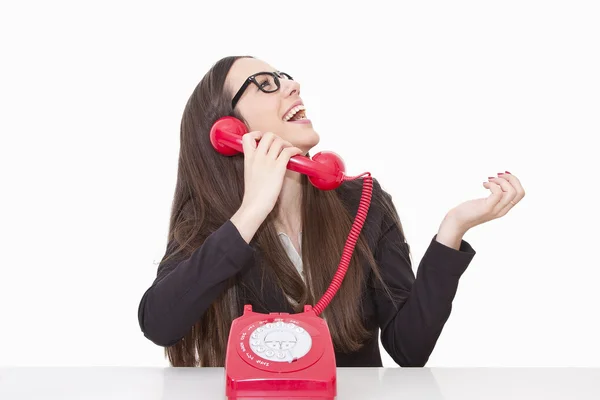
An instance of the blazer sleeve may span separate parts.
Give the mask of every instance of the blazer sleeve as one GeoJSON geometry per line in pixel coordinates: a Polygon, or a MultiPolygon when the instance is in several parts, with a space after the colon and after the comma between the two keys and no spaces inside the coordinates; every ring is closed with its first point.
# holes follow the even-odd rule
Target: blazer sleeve
{"type": "MultiPolygon", "coordinates": [[[[160,346],[171,346],[180,340],[203,315],[215,299],[226,289],[227,281],[243,269],[253,258],[255,251],[243,238],[233,223],[228,219],[223,225],[209,236],[200,247],[193,252],[188,259],[176,261],[169,260],[159,265],[156,278],[151,286],[144,293],[138,306],[138,319],[141,330],[148,339],[160,346]]],[[[167,255],[172,250],[173,242],[167,246],[167,255]]]]}
{"type": "Polygon", "coordinates": [[[386,228],[382,230],[375,254],[386,289],[375,279],[375,299],[378,323],[381,330],[381,339],[383,347],[398,365],[405,367],[421,367],[426,364],[432,352],[452,309],[452,302],[456,294],[460,276],[464,273],[476,253],[469,243],[462,240],[458,251],[436,241],[437,234],[432,239],[420,263],[415,278],[409,256],[409,247],[398,226],[388,221],[386,228]]]}

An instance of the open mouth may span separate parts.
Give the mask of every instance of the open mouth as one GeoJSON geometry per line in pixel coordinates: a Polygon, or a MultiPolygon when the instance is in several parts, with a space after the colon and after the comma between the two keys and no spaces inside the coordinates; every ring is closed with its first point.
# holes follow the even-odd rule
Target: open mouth
{"type": "Polygon", "coordinates": [[[291,110],[284,116],[283,120],[287,122],[299,121],[300,120],[306,119],[306,115],[305,108],[303,105],[298,105],[291,110]]]}

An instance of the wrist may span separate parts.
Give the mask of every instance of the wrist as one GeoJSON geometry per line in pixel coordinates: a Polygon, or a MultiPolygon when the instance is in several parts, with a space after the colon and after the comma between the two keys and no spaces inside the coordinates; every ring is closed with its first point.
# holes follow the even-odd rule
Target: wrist
{"type": "Polygon", "coordinates": [[[266,217],[261,216],[261,214],[255,209],[242,206],[238,210],[230,219],[230,220],[237,228],[244,240],[249,244],[260,226],[263,222],[266,217]]]}
{"type": "Polygon", "coordinates": [[[440,225],[436,238],[436,241],[448,247],[458,250],[462,241],[464,235],[468,229],[463,226],[457,221],[449,214],[444,219],[440,225]]]}
{"type": "Polygon", "coordinates": [[[466,225],[462,222],[457,219],[452,212],[448,212],[445,216],[440,226],[449,231],[452,231],[461,236],[463,236],[471,227],[466,225]]]}
{"type": "Polygon", "coordinates": [[[268,212],[254,205],[249,204],[242,202],[241,206],[236,213],[236,215],[242,215],[246,219],[250,221],[256,221],[259,225],[267,218],[268,212]]]}

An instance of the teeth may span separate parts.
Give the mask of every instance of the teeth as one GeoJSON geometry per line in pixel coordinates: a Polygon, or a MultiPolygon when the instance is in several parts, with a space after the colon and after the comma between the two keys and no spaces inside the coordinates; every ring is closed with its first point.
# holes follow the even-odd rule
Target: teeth
{"type": "Polygon", "coordinates": [[[285,120],[283,121],[288,121],[298,112],[302,110],[305,110],[305,107],[302,105],[300,105],[295,107],[288,112],[283,119],[285,120]]]}

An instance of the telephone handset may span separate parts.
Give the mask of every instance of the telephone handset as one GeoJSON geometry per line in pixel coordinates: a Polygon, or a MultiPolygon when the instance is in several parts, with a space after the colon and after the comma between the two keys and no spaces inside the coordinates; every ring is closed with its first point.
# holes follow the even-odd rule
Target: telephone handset
{"type": "MultiPolygon", "coordinates": [[[[338,268],[329,287],[315,306],[305,305],[303,313],[293,314],[272,312],[268,314],[254,313],[251,305],[244,305],[244,314],[233,321],[230,331],[225,362],[226,394],[229,400],[254,399],[334,399],[337,394],[336,361],[330,333],[326,321],[319,316],[332,299],[342,283],[370,205],[372,190],[372,179],[369,172],[353,177],[346,176],[343,160],[334,152],[319,152],[311,159],[303,155],[292,156],[286,168],[307,175],[310,182],[320,190],[329,190],[337,188],[345,181],[357,179],[363,176],[363,189],[356,217],[343,250],[338,268]]],[[[243,152],[241,136],[249,131],[243,122],[233,117],[227,116],[216,121],[210,130],[210,140],[215,150],[227,157],[243,152]]]]}
{"type": "MultiPolygon", "coordinates": [[[[344,179],[345,166],[343,161],[340,156],[333,152],[324,151],[318,153],[311,159],[305,156],[299,155],[291,157],[288,163],[287,168],[293,171],[306,174],[310,182],[316,187],[322,190],[330,190],[339,187],[343,181],[349,179],[344,179]]],[[[246,125],[238,119],[233,117],[228,116],[220,119],[213,125],[210,134],[210,139],[214,148],[223,155],[230,156],[243,152],[241,136],[248,132],[246,125]]]]}

